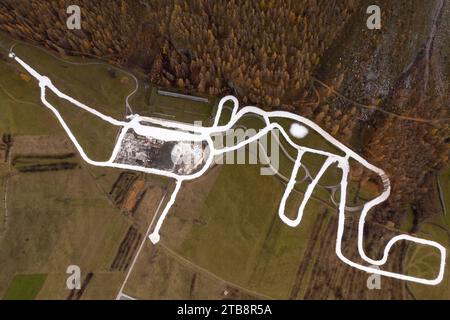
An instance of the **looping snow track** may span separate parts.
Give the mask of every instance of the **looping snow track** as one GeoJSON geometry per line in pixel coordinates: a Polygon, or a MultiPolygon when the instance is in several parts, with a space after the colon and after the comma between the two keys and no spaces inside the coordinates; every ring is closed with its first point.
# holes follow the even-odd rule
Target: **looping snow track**
{"type": "Polygon", "coordinates": [[[252,106],[243,107],[238,111],[239,101],[233,96],[223,97],[219,103],[213,126],[209,127],[201,127],[150,117],[145,117],[134,114],[127,117],[126,121],[120,121],[103,114],[92,108],[63,93],[56,88],[48,77],[41,75],[12,52],[8,55],[38,80],[41,91],[41,102],[52,111],[68,135],[83,159],[88,163],[95,166],[110,167],[139,171],[147,173],[165,176],[176,180],[175,188],[156,225],[149,237],[153,243],[157,243],[160,239],[159,231],[170,209],[174,202],[184,180],[191,180],[199,177],[205,173],[212,163],[214,156],[236,150],[260,138],[274,129],[278,129],[287,141],[298,153],[291,176],[280,203],[278,213],[283,222],[292,227],[298,226],[301,222],[305,207],[315,187],[328,167],[335,162],[342,171],[338,226],[335,251],[338,257],[347,264],[355,268],[374,274],[430,285],[435,285],[441,282],[444,275],[446,256],[446,250],[443,246],[436,242],[408,235],[399,235],[392,238],[385,247],[382,258],[378,260],[372,259],[366,255],[363,244],[365,219],[370,209],[386,200],[389,196],[391,188],[389,180],[383,170],[369,163],[360,156],[334,138],[312,121],[298,115],[282,111],[267,112],[252,106]],[[388,258],[391,247],[399,241],[405,240],[433,247],[440,251],[440,262],[438,275],[433,279],[426,279],[383,270],[351,261],[343,255],[341,246],[344,231],[346,196],[350,159],[356,160],[363,166],[379,175],[384,185],[384,190],[380,195],[364,205],[359,221],[358,232],[358,251],[362,259],[372,265],[380,266],[385,264],[388,258]],[[166,141],[180,141],[180,135],[193,141],[206,141],[210,150],[209,154],[202,169],[194,174],[181,176],[175,173],[156,169],[114,162],[118,153],[125,134],[130,128],[142,135],[163,137],[166,141]],[[113,125],[122,127],[119,137],[109,160],[103,162],[95,161],[89,158],[56,108],[47,101],[46,94],[47,89],[63,99],[113,125]],[[286,216],[285,211],[286,202],[295,185],[297,173],[301,165],[302,156],[307,152],[325,156],[326,160],[316,177],[307,188],[302,202],[299,207],[296,218],[292,219],[286,216]],[[297,145],[286,132],[282,126],[275,122],[271,122],[271,118],[286,118],[305,125],[315,130],[325,139],[343,152],[346,156],[340,156],[327,152],[297,145]],[[266,124],[265,128],[253,136],[233,146],[220,149],[215,148],[211,137],[214,133],[225,132],[234,126],[244,114],[255,114],[261,116],[266,124]],[[220,126],[219,122],[223,107],[226,101],[233,101],[233,106],[231,118],[228,124],[220,126]],[[156,127],[142,125],[142,121],[160,126],[156,127]]]}

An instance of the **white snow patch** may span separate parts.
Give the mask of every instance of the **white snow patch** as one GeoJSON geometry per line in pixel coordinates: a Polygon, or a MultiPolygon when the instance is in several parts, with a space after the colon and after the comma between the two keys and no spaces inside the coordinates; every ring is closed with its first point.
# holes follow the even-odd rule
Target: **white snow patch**
{"type": "Polygon", "coordinates": [[[290,134],[296,138],[303,138],[307,135],[309,131],[306,127],[301,125],[297,123],[293,123],[290,128],[290,134]]]}

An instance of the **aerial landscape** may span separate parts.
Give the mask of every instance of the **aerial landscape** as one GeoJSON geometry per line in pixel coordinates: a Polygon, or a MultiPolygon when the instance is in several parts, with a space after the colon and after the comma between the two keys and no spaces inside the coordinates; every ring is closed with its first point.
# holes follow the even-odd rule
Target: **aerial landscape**
{"type": "Polygon", "coordinates": [[[450,271],[448,261],[450,240],[450,3],[446,0],[375,0],[297,0],[219,1],[197,0],[46,0],[2,0],[0,10],[0,300],[395,300],[450,299],[450,271]]]}

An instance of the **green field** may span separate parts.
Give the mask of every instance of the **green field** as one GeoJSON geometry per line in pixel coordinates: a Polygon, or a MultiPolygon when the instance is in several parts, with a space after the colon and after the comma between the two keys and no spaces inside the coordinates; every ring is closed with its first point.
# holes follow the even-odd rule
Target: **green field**
{"type": "MultiPolygon", "coordinates": [[[[301,225],[296,228],[290,228],[281,221],[277,214],[278,205],[285,187],[275,176],[260,176],[258,165],[224,165],[213,181],[192,182],[183,188],[162,229],[162,242],[178,254],[196,265],[209,271],[221,279],[254,292],[273,298],[287,298],[294,280],[300,259],[303,254],[310,236],[311,228],[319,212],[323,211],[324,207],[321,203],[311,199],[307,205],[301,225]],[[198,223],[190,223],[194,218],[198,223]],[[179,230],[178,234],[174,235],[175,230],[179,230]],[[211,182],[212,186],[204,187],[211,182]]],[[[296,210],[301,197],[295,193],[288,205],[288,210],[296,210]]]]}
{"type": "Polygon", "coordinates": [[[31,274],[27,275],[17,275],[14,277],[3,298],[5,300],[33,300],[37,295],[41,289],[47,277],[47,274],[31,274]]]}
{"type": "MultiPolygon", "coordinates": [[[[446,266],[449,264],[448,251],[450,247],[450,221],[449,217],[450,211],[450,167],[444,170],[436,179],[439,179],[440,189],[444,206],[441,211],[441,214],[436,215],[421,225],[419,237],[436,241],[447,248],[446,266]]],[[[438,271],[438,266],[440,261],[440,257],[437,251],[425,246],[412,246],[408,253],[408,271],[417,276],[428,278],[434,278],[438,271]]],[[[448,271],[448,267],[446,267],[443,281],[438,285],[432,287],[418,284],[408,284],[411,291],[417,299],[450,299],[450,276],[448,271]]],[[[440,208],[440,199],[436,199],[436,203],[440,208]]]]}
{"type": "MultiPolygon", "coordinates": [[[[49,76],[56,87],[65,93],[105,114],[120,120],[125,116],[125,98],[134,88],[135,84],[133,79],[130,75],[102,62],[95,62],[81,58],[72,58],[63,60],[50,54],[43,50],[29,45],[17,44],[14,49],[18,56],[42,74],[49,76]]],[[[0,105],[0,112],[7,115],[6,120],[0,123],[0,132],[6,132],[14,134],[53,134],[62,132],[62,128],[51,111],[40,103],[38,83],[32,78],[16,63],[12,60],[0,61],[0,99],[6,102],[0,105]]],[[[57,108],[81,145],[88,155],[95,160],[109,160],[118,133],[120,129],[81,109],[47,91],[47,100],[57,108]]],[[[0,35],[0,41],[8,43],[9,39],[0,35]]]]}
{"type": "MultiPolygon", "coordinates": [[[[0,239],[0,258],[2,262],[2,271],[0,275],[0,297],[9,298],[65,299],[68,293],[65,283],[67,266],[74,264],[80,266],[82,273],[93,272],[95,276],[86,293],[89,297],[114,297],[123,278],[123,272],[110,272],[110,265],[116,254],[120,243],[131,223],[108,198],[108,193],[117,176],[104,169],[99,168],[95,170],[83,162],[53,114],[41,104],[37,82],[27,76],[23,69],[10,59],[0,59],[0,114],[4,116],[0,122],[0,133],[11,133],[14,140],[11,159],[29,154],[38,156],[20,160],[9,168],[8,164],[0,166],[1,227],[7,209],[8,223],[0,239]],[[17,171],[22,165],[51,164],[60,162],[55,156],[69,153],[76,153],[69,161],[78,164],[73,170],[22,173],[17,171]],[[4,187],[6,176],[10,176],[7,191],[4,187]]],[[[19,44],[13,49],[22,59],[49,77],[60,90],[105,113],[121,119],[125,111],[125,97],[134,89],[134,80],[122,71],[111,72],[111,67],[103,62],[94,64],[89,59],[64,57],[64,61],[32,46],[19,44]]],[[[94,117],[81,114],[79,109],[64,102],[59,105],[69,125],[74,126],[74,132],[95,159],[111,153],[117,130],[111,136],[112,143],[108,144],[104,138],[108,129],[94,117]]],[[[0,40],[8,46],[12,44],[11,40],[0,34],[0,40]]]]}
{"type": "Polygon", "coordinates": [[[249,299],[264,298],[264,296],[238,288],[227,282],[199,268],[168,248],[163,246],[153,246],[147,242],[141,254],[133,271],[133,275],[127,284],[125,292],[133,297],[140,299],[223,299],[227,298],[232,299],[249,299]],[[149,269],[149,261],[151,261],[151,266],[149,269]]]}
{"type": "MultiPolygon", "coordinates": [[[[99,111],[119,119],[123,117],[125,113],[125,97],[133,91],[135,87],[135,82],[129,74],[103,62],[81,57],[59,57],[48,52],[48,51],[26,44],[18,43],[14,48],[14,53],[41,74],[48,76],[59,90],[70,96],[72,96],[83,103],[92,107],[99,111]]],[[[23,73],[29,75],[19,65],[8,58],[7,62],[11,69],[6,75],[10,77],[11,73],[23,73]]],[[[21,79],[21,83],[15,87],[23,87],[24,82],[29,83],[33,87],[36,93],[39,89],[34,79],[29,82],[21,79]]],[[[7,44],[12,42],[5,36],[0,34],[0,41],[7,44]]],[[[12,88],[9,84],[7,88],[12,88]]]]}
{"type": "MultiPolygon", "coordinates": [[[[426,246],[412,245],[408,251],[407,262],[407,272],[412,275],[429,279],[435,278],[439,270],[440,255],[438,251],[426,246]]],[[[450,276],[448,271],[448,267],[446,267],[443,281],[439,284],[435,286],[430,286],[413,283],[408,283],[407,285],[416,299],[450,299],[450,276]]],[[[450,247],[450,243],[448,229],[441,228],[445,223],[445,221],[439,217],[428,223],[423,224],[421,231],[418,235],[420,237],[436,241],[445,246],[447,250],[446,265],[448,266],[449,260],[448,255],[448,251],[450,247]]]]}
{"type": "MultiPolygon", "coordinates": [[[[67,266],[74,264],[79,266],[84,271],[107,272],[125,231],[129,225],[120,213],[97,187],[87,171],[78,169],[69,171],[20,174],[10,180],[8,190],[8,207],[9,219],[8,228],[0,243],[0,257],[2,261],[2,272],[0,276],[0,294],[2,294],[14,273],[52,273],[65,272],[67,266]]],[[[62,287],[59,294],[66,294],[62,287]]]]}
{"type": "Polygon", "coordinates": [[[40,104],[38,87],[35,81],[26,82],[21,79],[13,66],[9,63],[0,60],[0,99],[2,102],[0,105],[0,112],[3,116],[0,122],[0,132],[6,132],[14,135],[19,134],[51,134],[58,133],[62,131],[49,111],[40,104]]]}
{"type": "Polygon", "coordinates": [[[211,117],[214,107],[217,102],[217,99],[209,97],[209,103],[188,100],[183,98],[171,97],[158,94],[156,87],[151,87],[150,95],[147,101],[149,110],[148,115],[157,117],[161,117],[169,119],[188,123],[192,123],[195,121],[202,121],[203,126],[211,125],[211,117]]]}
{"type": "Polygon", "coordinates": [[[87,155],[90,158],[97,161],[106,161],[110,159],[113,150],[118,136],[122,127],[113,125],[108,122],[101,119],[84,110],[75,107],[66,101],[58,98],[52,94],[47,94],[47,98],[50,103],[57,108],[64,120],[87,155]]]}

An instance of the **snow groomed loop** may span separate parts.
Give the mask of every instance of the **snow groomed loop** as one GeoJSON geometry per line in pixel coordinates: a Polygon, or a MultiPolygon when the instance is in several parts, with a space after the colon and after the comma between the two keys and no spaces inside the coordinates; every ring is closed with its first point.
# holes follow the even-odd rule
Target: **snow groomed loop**
{"type": "Polygon", "coordinates": [[[443,280],[446,258],[446,250],[440,243],[408,235],[399,235],[392,238],[385,247],[382,258],[378,260],[372,259],[366,255],[363,244],[365,219],[370,209],[383,202],[389,197],[391,189],[389,179],[383,170],[369,163],[363,158],[333,137],[312,121],[298,115],[283,111],[277,111],[267,112],[255,107],[249,106],[244,107],[238,111],[239,105],[237,98],[233,96],[226,96],[221,99],[218,106],[213,125],[209,127],[201,127],[157,118],[145,117],[134,114],[126,117],[128,121],[120,121],[103,114],[92,108],[63,93],[56,88],[48,77],[41,75],[12,52],[8,56],[13,59],[38,81],[41,91],[41,102],[52,111],[84,160],[93,166],[110,167],[132,170],[168,177],[176,180],[175,188],[154,229],[148,238],[154,243],[159,242],[160,238],[159,232],[168,213],[174,202],[184,180],[191,180],[202,176],[212,164],[214,156],[239,149],[263,136],[273,130],[278,129],[290,145],[297,150],[297,156],[291,176],[281,200],[278,213],[283,222],[292,227],[296,227],[300,224],[305,207],[315,187],[326,170],[332,163],[337,163],[342,172],[340,187],[339,217],[335,251],[338,257],[345,263],[360,270],[370,273],[428,285],[437,285],[443,280]],[[426,279],[383,270],[353,262],[342,254],[342,240],[344,231],[347,184],[350,158],[379,175],[385,188],[381,194],[364,205],[359,219],[358,232],[358,250],[360,257],[369,264],[379,266],[384,265],[387,261],[390,250],[397,241],[409,241],[438,249],[440,253],[440,262],[438,275],[433,279],[426,279]],[[168,140],[179,140],[180,135],[184,138],[193,141],[206,140],[210,151],[204,167],[199,171],[189,175],[179,175],[175,173],[153,168],[114,162],[126,133],[129,129],[150,136],[154,133],[168,140]],[[116,126],[122,127],[119,137],[109,160],[101,162],[90,159],[86,154],[56,108],[47,101],[46,94],[47,89],[78,107],[116,126]],[[307,188],[295,219],[288,218],[285,214],[286,201],[296,182],[297,173],[301,165],[301,159],[305,151],[327,157],[318,174],[307,188]],[[271,118],[286,118],[305,125],[313,129],[334,146],[344,152],[346,156],[340,156],[324,151],[297,145],[290,137],[281,125],[275,122],[270,122],[271,118]],[[243,115],[252,113],[262,117],[266,125],[260,132],[233,146],[219,149],[215,149],[211,136],[215,133],[224,132],[232,128],[243,115]],[[228,101],[232,101],[233,105],[230,121],[225,125],[219,126],[220,117],[223,109],[223,105],[228,101]],[[152,123],[168,129],[164,129],[142,125],[141,122],[152,123]]]}

